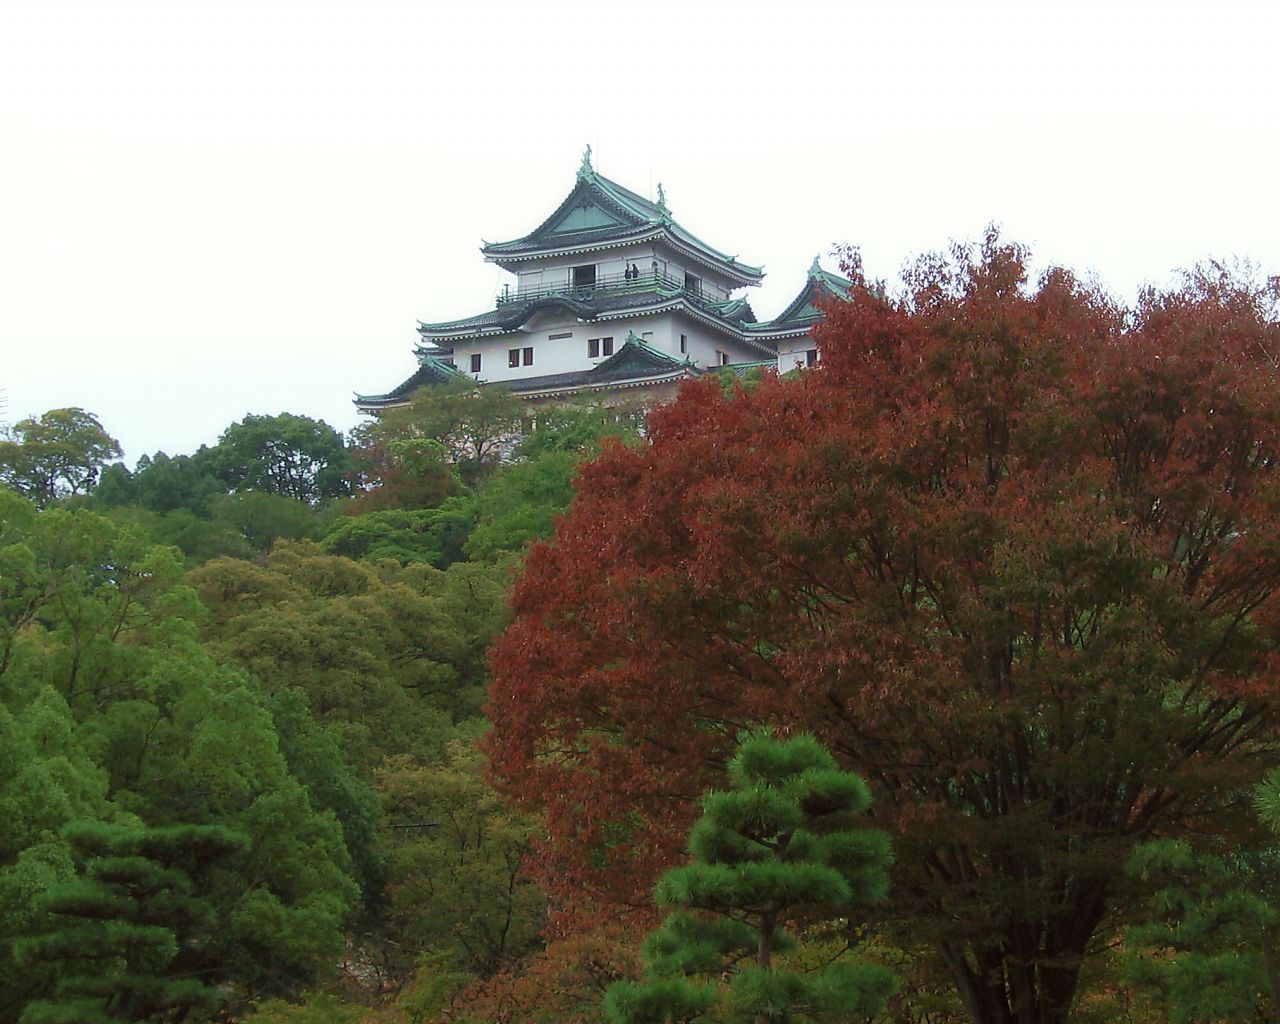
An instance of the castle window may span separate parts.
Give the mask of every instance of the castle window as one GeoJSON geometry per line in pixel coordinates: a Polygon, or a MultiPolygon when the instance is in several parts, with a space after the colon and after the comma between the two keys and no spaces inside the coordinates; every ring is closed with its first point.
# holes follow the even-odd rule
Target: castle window
{"type": "Polygon", "coordinates": [[[687,354],[688,350],[688,342],[687,335],[681,333],[680,338],[680,348],[679,350],[681,354],[687,354]]]}
{"type": "Polygon", "coordinates": [[[475,353],[470,356],[470,373],[479,373],[481,370],[481,354],[475,353]]]}
{"type": "Polygon", "coordinates": [[[689,292],[696,295],[701,295],[702,289],[702,283],[700,278],[686,272],[684,279],[684,289],[689,292]]]}
{"type": "Polygon", "coordinates": [[[533,347],[526,347],[522,349],[523,355],[523,365],[528,366],[533,365],[533,357],[534,351],[533,347]]]}
{"type": "Polygon", "coordinates": [[[602,352],[604,356],[612,356],[614,349],[614,339],[611,337],[606,337],[602,339],[602,352]]]}
{"type": "Polygon", "coordinates": [[[562,333],[548,334],[548,341],[554,341],[569,339],[573,337],[572,332],[564,332],[562,333]]]}
{"type": "Polygon", "coordinates": [[[520,365],[520,349],[511,349],[508,353],[508,362],[509,368],[514,368],[520,365]]]}
{"type": "Polygon", "coordinates": [[[592,287],[596,282],[596,265],[590,265],[576,266],[572,268],[572,283],[574,287],[592,287]]]}
{"type": "Polygon", "coordinates": [[[818,360],[818,353],[816,349],[810,349],[805,351],[805,365],[811,367],[817,364],[818,360]]]}
{"type": "Polygon", "coordinates": [[[723,351],[716,350],[715,356],[717,365],[728,365],[730,361],[729,355],[723,351]]]}
{"type": "Polygon", "coordinates": [[[645,332],[642,332],[642,341],[647,343],[652,341],[654,333],[655,332],[649,331],[645,332]]]}
{"type": "Polygon", "coordinates": [[[598,358],[600,355],[600,339],[598,338],[588,339],[588,358],[598,358]]]}

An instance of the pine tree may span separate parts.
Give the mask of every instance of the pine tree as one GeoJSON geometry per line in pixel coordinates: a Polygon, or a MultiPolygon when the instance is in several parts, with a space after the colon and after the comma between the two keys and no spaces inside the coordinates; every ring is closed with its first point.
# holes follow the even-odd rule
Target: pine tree
{"type": "Polygon", "coordinates": [[[1228,846],[1195,845],[1184,839],[1162,838],[1139,846],[1127,864],[1130,875],[1154,890],[1147,916],[1126,932],[1123,960],[1127,984],[1152,996],[1163,1015],[1174,1024],[1275,1024],[1280,1021],[1280,851],[1274,839],[1280,838],[1280,769],[1272,769],[1252,792],[1252,803],[1261,823],[1273,834],[1272,843],[1228,846]]]}
{"type": "Polygon", "coordinates": [[[655,1024],[710,1019],[775,1024],[801,1019],[846,1020],[874,1015],[895,986],[888,970],[861,962],[835,962],[808,972],[790,969],[779,957],[797,947],[797,940],[784,925],[808,919],[838,918],[885,895],[891,854],[885,834],[857,826],[856,818],[870,803],[869,789],[858,776],[838,770],[832,756],[810,735],[798,735],[782,742],[765,729],[745,736],[727,767],[732,789],[705,795],[702,815],[689,834],[693,863],[669,871],[657,882],[656,902],[675,909],[643,946],[647,981],[611,985],[604,1004],[611,1024],[655,1024]]]}
{"type": "Polygon", "coordinates": [[[213,1009],[218,1001],[217,989],[192,975],[199,969],[199,937],[216,926],[214,907],[200,897],[198,881],[212,865],[243,847],[244,839],[220,827],[195,825],[137,829],[83,820],[66,827],[63,833],[84,860],[84,872],[74,881],[52,888],[38,901],[60,921],[54,931],[17,943],[19,959],[54,965],[58,979],[51,994],[28,1005],[21,1024],[117,1024],[179,1020],[196,1008],[213,1009]]]}

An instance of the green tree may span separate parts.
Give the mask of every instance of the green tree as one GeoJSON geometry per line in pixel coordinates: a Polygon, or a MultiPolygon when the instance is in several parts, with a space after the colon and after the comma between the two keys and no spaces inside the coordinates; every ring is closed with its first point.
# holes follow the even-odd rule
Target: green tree
{"type": "Polygon", "coordinates": [[[211,521],[214,526],[242,538],[253,551],[260,553],[268,552],[278,540],[314,539],[322,534],[325,527],[324,520],[313,507],[294,497],[260,491],[249,491],[216,497],[210,502],[211,521]]]}
{"type": "MultiPolygon", "coordinates": [[[[163,513],[153,512],[138,505],[103,508],[102,513],[119,527],[132,530],[143,535],[155,545],[175,547],[183,553],[187,566],[197,566],[217,557],[252,558],[262,552],[250,544],[241,526],[231,522],[225,516],[214,519],[203,517],[183,508],[163,513]]],[[[304,532],[314,528],[314,520],[308,520],[304,532]]],[[[301,508],[307,508],[289,499],[281,499],[301,508]]]]}
{"type": "Polygon", "coordinates": [[[13,956],[14,941],[45,929],[50,915],[37,907],[36,897],[49,887],[72,879],[75,870],[74,852],[60,830],[73,819],[103,819],[115,814],[107,797],[108,776],[91,758],[77,734],[76,725],[64,700],[47,687],[15,714],[0,700],[0,1022],[11,1024],[27,1001],[53,980],[49,969],[38,965],[18,965],[13,956]]]}
{"type": "Polygon", "coordinates": [[[1198,850],[1185,840],[1162,839],[1137,848],[1128,865],[1131,875],[1154,888],[1151,918],[1126,931],[1125,979],[1137,989],[1152,992],[1166,1019],[1177,1024],[1275,1024],[1280,1018],[1280,867],[1275,850],[1236,850],[1225,852],[1198,850]]]}
{"type": "Polygon", "coordinates": [[[186,510],[196,515],[207,515],[210,501],[227,490],[203,461],[192,456],[180,455],[171,457],[161,451],[151,456],[142,456],[135,467],[133,481],[137,503],[150,510],[163,513],[179,510],[186,510]]]}
{"type": "Polygon", "coordinates": [[[182,567],[174,550],[156,547],[134,531],[119,529],[105,518],[83,510],[50,509],[39,512],[9,492],[0,492],[0,578],[0,685],[8,698],[24,695],[26,700],[40,685],[50,685],[77,713],[94,711],[146,679],[145,665],[191,631],[188,622],[200,616],[193,592],[181,585],[182,567]]]}
{"type": "Polygon", "coordinates": [[[436,477],[441,461],[454,467],[469,486],[496,467],[517,440],[528,411],[523,401],[500,386],[479,387],[469,378],[460,375],[446,384],[418,389],[408,405],[383,412],[377,420],[358,429],[356,439],[363,448],[382,454],[382,464],[373,463],[367,485],[380,486],[383,476],[436,477]]]}
{"type": "Polygon", "coordinates": [[[150,456],[142,455],[132,473],[121,463],[105,468],[92,494],[91,508],[106,509],[136,505],[156,513],[167,513],[180,510],[199,516],[207,516],[211,499],[224,493],[226,489],[220,480],[210,472],[206,461],[185,455],[171,457],[162,451],[150,456]]]}
{"type": "MultiPolygon", "coordinates": [[[[343,948],[343,931],[359,895],[335,800],[332,813],[312,803],[312,791],[321,799],[323,776],[312,771],[310,788],[290,769],[270,705],[254,680],[238,669],[218,664],[195,638],[196,623],[205,615],[173,549],[153,547],[142,537],[86,510],[51,509],[39,513],[12,495],[0,495],[6,513],[0,539],[0,702],[19,720],[55,691],[70,710],[76,739],[105,776],[113,812],[131,814],[152,826],[223,825],[248,836],[248,847],[217,873],[217,885],[210,894],[224,923],[203,947],[228,985],[241,995],[299,992],[333,967],[343,948]]],[[[304,734],[294,729],[290,737],[300,770],[309,763],[304,734]]],[[[38,839],[22,839],[16,848],[19,867],[35,855],[38,839]]]]}
{"type": "Polygon", "coordinates": [[[471,496],[454,496],[445,499],[438,507],[415,509],[391,508],[335,517],[320,541],[320,547],[331,553],[372,562],[389,559],[405,564],[421,562],[443,569],[464,558],[464,548],[475,525],[476,503],[471,496]]]}
{"type": "Polygon", "coordinates": [[[478,486],[475,493],[476,523],[465,545],[465,552],[474,560],[494,561],[508,555],[521,553],[534,541],[551,535],[556,517],[567,509],[572,497],[572,483],[583,457],[581,452],[566,450],[550,450],[533,459],[523,460],[501,468],[478,486]]]}
{"type": "Polygon", "coordinates": [[[1280,852],[1274,843],[1280,834],[1280,768],[1270,771],[1252,793],[1254,810],[1271,835],[1268,845],[1228,849],[1194,846],[1186,839],[1161,839],[1142,845],[1129,860],[1129,875],[1154,890],[1150,902],[1150,917],[1126,931],[1125,977],[1138,990],[1153,994],[1165,1018],[1180,1024],[1210,1024],[1221,1021],[1242,1024],[1274,1024],[1280,1020],[1280,852]]]}
{"type": "Polygon", "coordinates": [[[74,407],[50,410],[42,416],[27,418],[0,433],[0,482],[31,499],[39,505],[45,505],[61,497],[89,493],[106,463],[123,455],[118,442],[108,435],[97,418],[82,409],[74,407]]]}
{"type": "Polygon", "coordinates": [[[842,917],[885,896],[890,852],[886,835],[857,824],[870,803],[870,792],[860,777],[838,770],[834,759],[813,737],[801,734],[782,742],[765,729],[744,737],[727,767],[732,789],[705,795],[702,815],[689,834],[693,863],[670,870],[657,882],[657,903],[675,909],[645,943],[646,983],[617,982],[608,991],[605,1010],[612,1024],[660,1024],[665,1021],[786,1022],[801,1019],[841,1021],[874,1016],[895,986],[886,969],[857,962],[833,962],[806,972],[787,965],[784,956],[798,945],[787,925],[842,917]]]}
{"type": "Polygon", "coordinates": [[[304,788],[310,805],[318,811],[331,813],[341,827],[344,842],[351,859],[354,875],[362,890],[365,916],[380,911],[386,875],[385,855],[379,847],[381,804],[371,781],[354,767],[341,751],[341,739],[336,730],[324,727],[313,719],[305,694],[295,689],[285,689],[271,696],[269,705],[279,738],[280,748],[290,772],[304,788]]]}
{"type": "Polygon", "coordinates": [[[251,414],[226,428],[215,447],[201,449],[195,458],[199,468],[206,468],[220,479],[232,492],[259,491],[290,497],[310,504],[349,493],[350,458],[341,434],[324,422],[287,412],[272,416],[251,414]]]}
{"type": "Polygon", "coordinates": [[[535,459],[550,452],[573,452],[592,455],[606,438],[615,438],[625,443],[634,442],[643,428],[647,407],[643,405],[607,406],[569,403],[540,408],[529,422],[515,450],[516,458],[522,460],[535,459]]]}
{"type": "Polygon", "coordinates": [[[483,648],[504,620],[501,570],[457,565],[445,573],[426,565],[371,564],[324,553],[310,543],[279,544],[262,565],[222,558],[192,572],[190,579],[210,612],[202,633],[209,651],[252,672],[272,694],[291,688],[304,693],[317,720],[335,729],[347,758],[369,771],[392,753],[411,753],[420,756],[438,752],[452,721],[474,715],[483,697],[483,648]]]}
{"type": "Polygon", "coordinates": [[[217,864],[245,846],[244,838],[217,826],[182,826],[159,829],[139,829],[94,822],[68,824],[63,832],[84,862],[83,873],[76,879],[54,887],[36,899],[39,907],[54,914],[54,925],[48,932],[18,942],[18,956],[22,961],[54,967],[57,980],[50,995],[30,1003],[22,1017],[23,1024],[135,1024],[183,1020],[194,1010],[212,1011],[222,1000],[217,986],[209,982],[206,949],[220,922],[214,906],[207,897],[208,879],[217,864]]]}
{"type": "Polygon", "coordinates": [[[113,463],[102,470],[92,492],[92,497],[89,506],[98,509],[105,509],[123,507],[137,502],[137,489],[133,475],[123,463],[113,463]]]}
{"type": "Polygon", "coordinates": [[[454,986],[489,975],[513,963],[537,945],[546,899],[524,872],[533,820],[505,806],[484,777],[484,759],[470,736],[450,740],[444,759],[428,766],[404,755],[386,761],[377,775],[390,826],[386,840],[392,868],[387,924],[405,976],[420,962],[435,978],[450,977],[454,986]]]}

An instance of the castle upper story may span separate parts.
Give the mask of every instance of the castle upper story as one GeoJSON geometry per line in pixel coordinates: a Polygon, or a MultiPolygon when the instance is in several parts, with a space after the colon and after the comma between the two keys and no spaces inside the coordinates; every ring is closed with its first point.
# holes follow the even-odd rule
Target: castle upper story
{"type": "Polygon", "coordinates": [[[821,299],[846,295],[850,282],[824,271],[815,260],[803,290],[779,317],[761,324],[746,298],[734,294],[761,283],[764,270],[709,245],[680,225],[670,213],[662,185],[652,201],[599,174],[592,166],[588,146],[570,193],[536,228],[518,239],[481,245],[484,259],[513,274],[490,310],[462,320],[419,323],[418,372],[390,393],[357,396],[357,406],[366,412],[405,402],[416,387],[463,373],[482,383],[501,384],[529,398],[556,398],[586,392],[663,385],[725,367],[773,366],[782,371],[817,361],[808,332],[820,316],[821,299]],[[620,358],[627,344],[645,349],[620,358]]]}

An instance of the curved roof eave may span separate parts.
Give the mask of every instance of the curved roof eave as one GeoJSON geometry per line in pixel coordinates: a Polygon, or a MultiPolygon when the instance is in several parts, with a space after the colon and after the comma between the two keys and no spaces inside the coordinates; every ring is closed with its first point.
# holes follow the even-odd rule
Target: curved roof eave
{"type": "MultiPolygon", "coordinates": [[[[486,261],[502,266],[527,262],[555,255],[572,255],[578,253],[618,248],[657,237],[663,233],[661,224],[643,224],[632,229],[627,233],[621,233],[608,237],[560,246],[540,245],[536,248],[507,252],[501,251],[498,245],[488,244],[481,246],[480,250],[486,261]]],[[[523,240],[519,240],[499,245],[513,245],[523,240]]]]}
{"type": "MultiPolygon", "coordinates": [[[[660,297],[651,304],[595,311],[585,304],[562,296],[549,297],[524,306],[519,317],[506,322],[467,327],[465,320],[436,325],[420,323],[419,333],[424,342],[476,340],[506,335],[518,330],[538,313],[548,308],[559,306],[572,314],[582,323],[596,323],[630,319],[667,312],[679,311],[735,340],[761,345],[759,339],[745,329],[751,326],[705,310],[682,295],[671,297],[660,297]]],[[[418,346],[419,354],[426,352],[426,346],[418,346]]]]}
{"type": "Polygon", "coordinates": [[[782,328],[775,330],[767,330],[755,332],[751,332],[747,339],[761,342],[770,341],[775,342],[789,338],[801,338],[811,336],[812,328],[818,321],[807,326],[782,328]]]}
{"type": "Polygon", "coordinates": [[[699,375],[696,368],[682,367],[671,372],[649,376],[605,382],[585,382],[518,391],[520,398],[529,398],[544,397],[557,394],[612,391],[622,389],[631,389],[667,383],[684,379],[691,379],[699,375]]]}
{"type": "Polygon", "coordinates": [[[575,255],[617,249],[645,241],[662,238],[677,252],[735,281],[741,286],[758,285],[765,275],[764,269],[737,261],[736,257],[730,257],[715,250],[687,232],[672,230],[678,225],[658,224],[611,238],[563,246],[547,246],[511,253],[495,252],[491,246],[482,246],[481,251],[487,261],[507,269],[513,266],[555,256],[575,255]]]}

